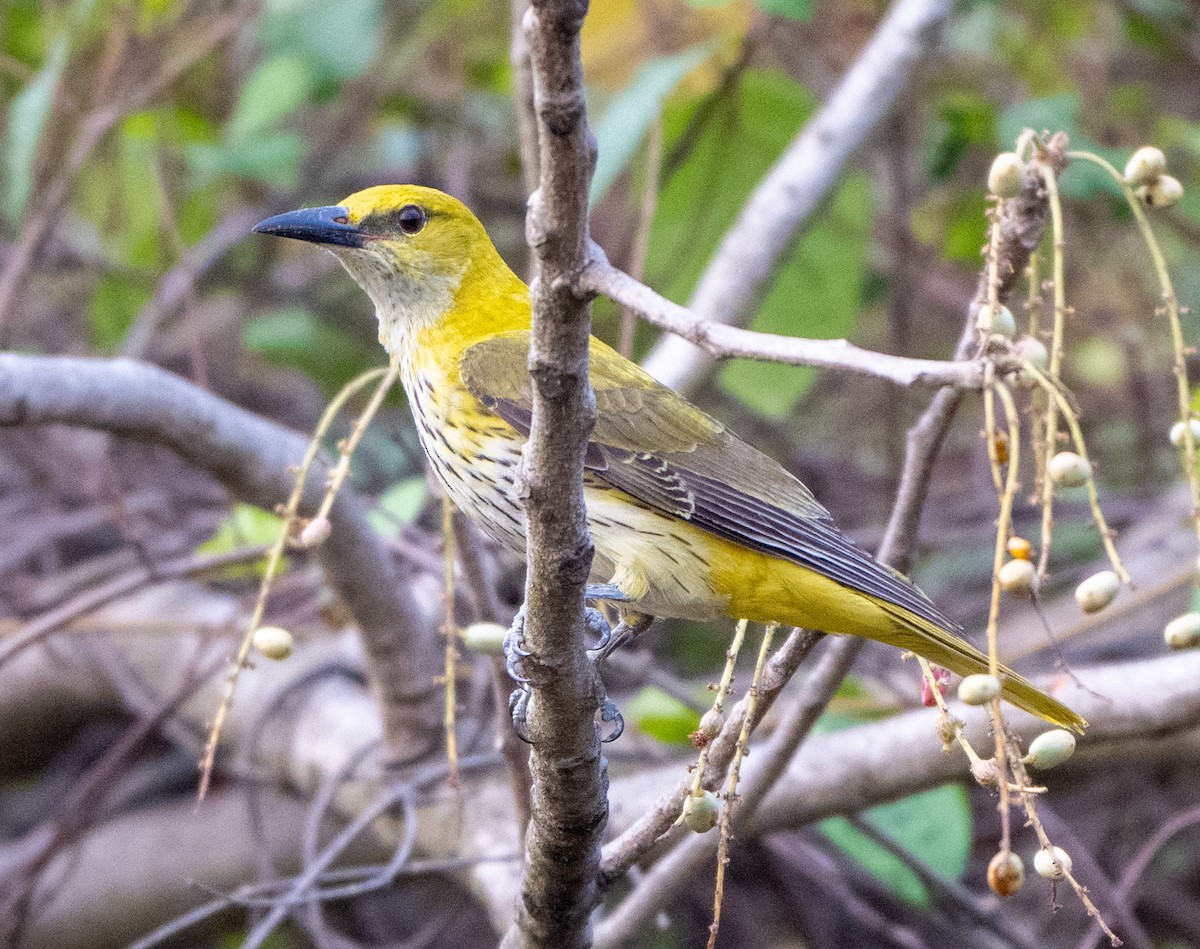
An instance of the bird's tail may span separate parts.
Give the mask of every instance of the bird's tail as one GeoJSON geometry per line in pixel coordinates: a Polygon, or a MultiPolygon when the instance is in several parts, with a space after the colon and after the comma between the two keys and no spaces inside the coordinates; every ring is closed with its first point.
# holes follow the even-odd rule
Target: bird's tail
{"type": "MultiPolygon", "coordinates": [[[[954,633],[895,604],[880,601],[880,605],[895,618],[900,634],[888,640],[960,675],[989,672],[988,659],[984,654],[954,633]]],[[[1012,704],[1055,725],[1081,733],[1087,723],[1081,716],[1002,664],[1000,670],[1003,697],[1012,704]]]]}

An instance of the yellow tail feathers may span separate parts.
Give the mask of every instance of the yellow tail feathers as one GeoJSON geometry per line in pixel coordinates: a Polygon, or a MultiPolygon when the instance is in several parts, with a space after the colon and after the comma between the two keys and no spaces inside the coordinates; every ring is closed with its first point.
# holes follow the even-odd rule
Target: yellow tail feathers
{"type": "MultiPolygon", "coordinates": [[[[893,604],[876,601],[894,617],[901,630],[886,640],[916,653],[956,674],[963,676],[989,672],[988,659],[984,654],[956,635],[893,604]]],[[[1002,696],[1012,704],[1055,725],[1081,733],[1088,722],[1071,709],[1007,667],[1000,665],[1002,696]]]]}

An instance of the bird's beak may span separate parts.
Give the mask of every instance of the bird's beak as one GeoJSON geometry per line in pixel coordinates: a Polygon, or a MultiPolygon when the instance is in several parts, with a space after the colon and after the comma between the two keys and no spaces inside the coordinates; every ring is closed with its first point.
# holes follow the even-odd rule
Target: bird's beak
{"type": "Polygon", "coordinates": [[[301,240],[319,244],[361,248],[366,244],[366,237],[353,225],[348,222],[348,209],[340,206],[327,206],[287,212],[267,219],[254,226],[253,232],[301,240]]]}

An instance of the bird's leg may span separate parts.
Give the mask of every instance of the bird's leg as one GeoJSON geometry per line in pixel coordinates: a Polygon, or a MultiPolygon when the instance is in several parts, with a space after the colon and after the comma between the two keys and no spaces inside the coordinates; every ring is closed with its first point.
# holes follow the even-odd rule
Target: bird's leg
{"type": "MultiPolygon", "coordinates": [[[[607,647],[612,635],[612,628],[602,612],[592,607],[585,611],[588,630],[597,636],[596,644],[589,652],[594,653],[607,647]]],[[[585,589],[585,600],[592,601],[629,602],[630,598],[615,584],[588,584],[585,589]]]]}

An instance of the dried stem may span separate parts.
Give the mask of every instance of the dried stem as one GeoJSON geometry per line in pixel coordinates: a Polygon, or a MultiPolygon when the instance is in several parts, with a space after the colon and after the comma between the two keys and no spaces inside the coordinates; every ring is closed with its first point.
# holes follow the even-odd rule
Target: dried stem
{"type": "Polygon", "coordinates": [[[1025,369],[1047,395],[1051,404],[1061,411],[1069,429],[1076,453],[1087,462],[1088,471],[1086,485],[1091,513],[1099,531],[1106,554],[1114,571],[1123,582],[1130,583],[1130,577],[1121,560],[1114,542],[1114,533],[1108,525],[1099,502],[1098,488],[1095,482],[1094,471],[1075,409],[1054,380],[1039,371],[1035,366],[1027,365],[1025,369]]]}
{"type": "Polygon", "coordinates": [[[726,803],[721,816],[718,843],[713,915],[707,949],[714,949],[719,927],[724,885],[725,868],[729,862],[728,849],[732,836],[731,829],[732,813],[736,802],[741,763],[747,753],[757,697],[764,668],[772,639],[778,624],[767,624],[764,631],[750,688],[747,697],[747,709],[739,735],[724,795],[726,803]]]}
{"type": "Polygon", "coordinates": [[[197,797],[203,801],[209,787],[221,732],[231,706],[238,679],[247,664],[254,634],[261,624],[270,590],[281,561],[284,549],[297,522],[298,512],[305,493],[309,472],[321,449],[321,442],[333,421],[349,399],[369,383],[382,376],[384,380],[367,410],[355,425],[354,431],[345,446],[338,466],[330,477],[326,493],[315,519],[327,517],[348,468],[349,456],[378,405],[396,377],[393,368],[367,371],[344,386],[327,407],[314,431],[303,459],[296,471],[294,486],[282,512],[284,522],[275,542],[270,549],[250,621],[228,673],[224,694],[213,721],[200,764],[201,777],[197,797]]]}
{"type": "Polygon", "coordinates": [[[1197,462],[1200,456],[1195,436],[1189,423],[1193,416],[1186,364],[1187,349],[1184,341],[1180,309],[1164,255],[1151,227],[1143,204],[1118,170],[1100,156],[1084,151],[1071,151],[1067,157],[1089,161],[1106,170],[1119,185],[1134,216],[1153,263],[1160,286],[1164,310],[1169,322],[1173,353],[1173,369],[1176,380],[1176,396],[1183,433],[1182,453],[1184,473],[1190,489],[1193,510],[1192,517],[1198,543],[1200,546],[1200,473],[1197,469],[1197,462]]]}
{"type": "MultiPolygon", "coordinates": [[[[712,705],[712,712],[723,714],[725,700],[729,693],[733,678],[735,664],[750,621],[743,619],[738,622],[733,639],[726,653],[726,663],[712,705]]],[[[693,778],[690,793],[690,798],[699,798],[703,792],[702,782],[705,776],[710,751],[713,746],[713,740],[705,741],[693,769],[693,778]]],[[[683,821],[688,805],[686,801],[675,824],[683,821]]],[[[745,718],[741,727],[745,727],[745,718]]]]}
{"type": "MultiPolygon", "coordinates": [[[[1053,845],[1048,836],[1037,813],[1034,799],[1027,794],[1019,795],[1026,814],[1028,825],[1032,827],[1042,848],[1048,851],[1056,869],[1060,871],[1077,896],[1089,916],[1093,918],[1109,938],[1112,947],[1122,946],[1122,941],[1106,924],[1100,912],[1088,895],[1087,889],[1078,882],[1067,867],[1059,860],[1053,849],[1053,845]]],[[[1008,756],[1009,764],[1019,784],[1028,785],[1028,776],[1014,741],[1010,739],[1008,743],[1009,751],[1008,756]]]]}
{"type": "MultiPolygon", "coordinates": [[[[1055,168],[1040,162],[1037,166],[1045,185],[1051,216],[1053,254],[1052,258],[1053,328],[1049,353],[1048,374],[1054,381],[1060,378],[1066,308],[1064,268],[1064,235],[1062,215],[1055,168]]],[[[1053,484],[1050,478],[1044,476],[1041,487],[1042,525],[1038,573],[1044,580],[1048,574],[1053,525],[1053,484]]],[[[1056,400],[1050,399],[1046,407],[1045,420],[1044,451],[1048,460],[1057,452],[1058,425],[1056,400]]]]}

